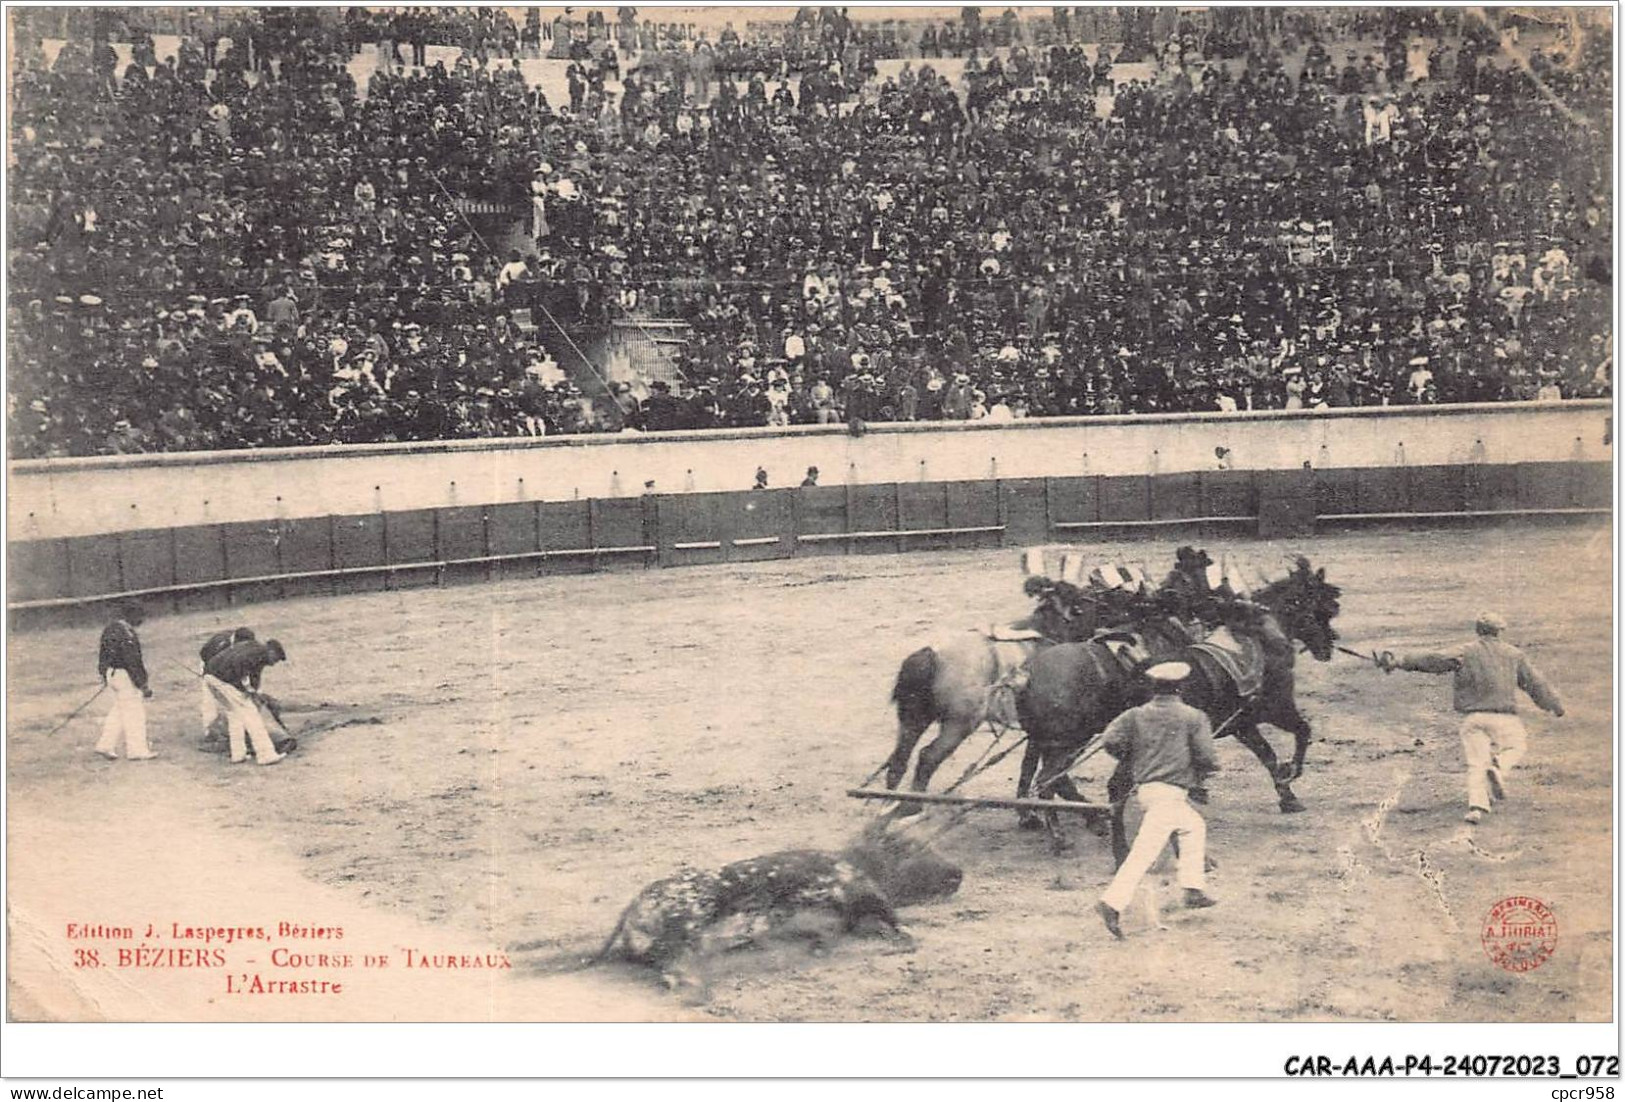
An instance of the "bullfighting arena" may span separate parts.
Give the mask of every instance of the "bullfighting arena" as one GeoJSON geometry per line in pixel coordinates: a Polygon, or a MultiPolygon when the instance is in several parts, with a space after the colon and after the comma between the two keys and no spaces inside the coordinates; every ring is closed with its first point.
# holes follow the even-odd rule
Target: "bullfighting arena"
{"type": "MultiPolygon", "coordinates": [[[[1480,606],[1504,611],[1516,642],[1565,695],[1565,720],[1526,710],[1532,749],[1500,810],[1469,835],[1462,821],[1461,756],[1447,678],[1383,673],[1355,658],[1299,659],[1299,698],[1317,733],[1298,792],[1308,810],[1284,816],[1256,759],[1226,738],[1207,810],[1214,910],[1125,913],[1126,943],[1113,943],[1093,911],[1112,869],[1108,843],[1072,821],[1073,852],[1058,857],[1007,810],[975,812],[940,843],[966,874],[954,898],[904,911],[916,947],[848,937],[820,957],[788,946],[727,954],[712,963],[706,998],[666,991],[652,973],[622,965],[563,972],[559,961],[595,950],[635,892],[687,862],[705,867],[789,847],[840,848],[878,809],[844,797],[891,749],[895,723],[887,698],[900,660],[922,642],[1027,612],[1015,550],[814,558],[760,564],[601,574],[315,598],[152,617],[142,632],[156,694],[148,713],[159,761],[106,763],[91,752],[104,705],[47,735],[94,687],[94,627],[16,635],[8,655],[13,1008],[17,1018],[352,1019],[404,1018],[794,1021],[1602,1021],[1611,1008],[1611,559],[1606,527],[1343,532],[1293,544],[1202,540],[1210,552],[1259,562],[1302,551],[1343,589],[1340,641],[1356,649],[1415,649],[1463,640],[1480,606]],[[390,946],[504,955],[512,968],[489,972],[346,972],[347,995],[336,999],[244,999],[190,973],[75,974],[62,923],[149,921],[342,924],[351,951],[390,946]],[[278,768],[233,767],[199,747],[195,683],[180,665],[210,632],[240,623],[286,642],[291,661],[267,673],[268,691],[311,708],[287,716],[300,749],[278,768]],[[1560,924],[1555,954],[1521,975],[1495,966],[1480,945],[1481,922],[1497,900],[1520,894],[1544,900],[1560,924]]],[[[1091,546],[1090,554],[1167,571],[1175,540],[1091,546]]],[[[1010,796],[1019,754],[967,788],[1010,796]]],[[[943,767],[936,787],[949,783],[987,742],[982,732],[943,767]]],[[[1104,758],[1084,767],[1085,791],[1100,791],[1104,758]]]]}

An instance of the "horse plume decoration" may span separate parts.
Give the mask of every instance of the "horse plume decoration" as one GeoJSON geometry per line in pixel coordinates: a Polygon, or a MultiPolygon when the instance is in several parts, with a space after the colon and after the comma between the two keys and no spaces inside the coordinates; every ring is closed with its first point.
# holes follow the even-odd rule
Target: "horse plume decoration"
{"type": "MultiPolygon", "coordinates": [[[[1157,612],[1125,627],[1141,645],[1127,657],[1102,639],[1058,645],[1039,652],[1030,664],[1027,684],[1018,697],[1018,713],[1029,739],[1017,795],[1024,795],[1040,767],[1049,789],[1037,795],[1080,798],[1065,773],[1068,763],[1118,714],[1144,699],[1138,673],[1146,663],[1176,658],[1189,664],[1193,672],[1181,693],[1188,703],[1207,712],[1218,736],[1232,736],[1252,750],[1269,772],[1283,813],[1304,809],[1290,785],[1301,775],[1312,732],[1295,701],[1294,666],[1299,642],[1319,661],[1331,660],[1337,634],[1331,623],[1340,611],[1340,589],[1325,580],[1325,572],[1299,556],[1289,574],[1244,599],[1222,591],[1174,595],[1168,585],[1150,598],[1157,612]],[[1215,642],[1221,627],[1242,650],[1255,645],[1262,660],[1256,687],[1239,685],[1234,666],[1215,642]],[[1296,738],[1293,758],[1281,763],[1259,729],[1261,723],[1282,729],[1296,738]],[[1189,631],[1184,625],[1198,620],[1216,630],[1206,635],[1189,631]],[[1174,619],[1167,609],[1182,606],[1191,619],[1174,619]]],[[[1126,795],[1126,777],[1120,769],[1107,787],[1119,809],[1114,825],[1114,843],[1122,853],[1120,800],[1126,795]]]]}
{"type": "MultiPolygon", "coordinates": [[[[923,792],[941,763],[990,716],[990,704],[1001,685],[1019,686],[1036,656],[1056,646],[1087,645],[1102,632],[1154,635],[1163,650],[1176,649],[1193,641],[1197,634],[1226,626],[1239,633],[1260,635],[1272,641],[1299,638],[1322,660],[1329,658],[1335,634],[1328,625],[1337,612],[1338,591],[1300,557],[1291,574],[1248,600],[1239,597],[1226,578],[1217,587],[1209,586],[1209,573],[1214,564],[1206,551],[1186,546],[1177,550],[1174,568],[1160,587],[1094,584],[1082,586],[1034,573],[1024,581],[1024,592],[1036,601],[1035,611],[1023,624],[1034,632],[1025,642],[999,642],[980,632],[968,632],[910,654],[899,670],[891,696],[898,715],[898,741],[884,768],[887,787],[894,788],[901,782],[920,738],[933,723],[939,724],[939,735],[920,751],[912,788],[923,792]],[[1262,618],[1273,608],[1279,617],[1279,630],[1269,630],[1262,618]],[[1016,650],[1025,669],[1012,678],[1011,654],[1016,650]]],[[[1076,739],[1070,724],[1063,724],[1069,737],[1076,739]]]]}

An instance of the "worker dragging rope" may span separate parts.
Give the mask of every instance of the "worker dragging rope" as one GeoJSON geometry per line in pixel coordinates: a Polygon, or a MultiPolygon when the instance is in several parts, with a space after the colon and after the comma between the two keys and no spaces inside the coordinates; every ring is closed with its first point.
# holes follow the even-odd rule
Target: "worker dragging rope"
{"type": "Polygon", "coordinates": [[[227,719],[231,763],[238,764],[246,761],[249,746],[260,765],[271,765],[281,761],[285,755],[277,750],[260,707],[259,689],[264,668],[285,660],[286,654],[281,644],[273,639],[262,643],[249,639],[233,643],[206,660],[204,670],[204,684],[227,719]]]}

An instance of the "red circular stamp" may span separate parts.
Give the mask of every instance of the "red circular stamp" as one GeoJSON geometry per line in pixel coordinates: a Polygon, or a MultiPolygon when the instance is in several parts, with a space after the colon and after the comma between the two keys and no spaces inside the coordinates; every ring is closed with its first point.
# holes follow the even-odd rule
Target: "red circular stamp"
{"type": "Polygon", "coordinates": [[[1504,898],[1491,908],[1483,924],[1481,942],[1490,960],[1503,969],[1519,973],[1528,972],[1538,967],[1551,957],[1557,945],[1558,925],[1550,907],[1538,898],[1520,895],[1504,898]]]}

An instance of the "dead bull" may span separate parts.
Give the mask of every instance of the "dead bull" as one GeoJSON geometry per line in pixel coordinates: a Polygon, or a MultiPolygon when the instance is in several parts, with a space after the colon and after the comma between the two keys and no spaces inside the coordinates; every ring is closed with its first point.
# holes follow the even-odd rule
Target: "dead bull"
{"type": "Polygon", "coordinates": [[[832,936],[872,929],[906,940],[894,908],[953,895],[962,881],[962,870],[919,842],[875,829],[841,852],[792,850],[739,861],[715,871],[688,869],[647,886],[623,911],[616,926],[595,960],[624,959],[660,968],[668,983],[676,986],[695,957],[772,937],[807,938],[818,949],[832,936]]]}

